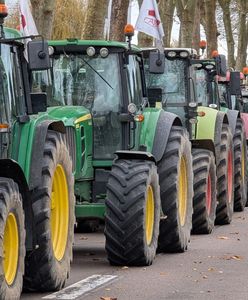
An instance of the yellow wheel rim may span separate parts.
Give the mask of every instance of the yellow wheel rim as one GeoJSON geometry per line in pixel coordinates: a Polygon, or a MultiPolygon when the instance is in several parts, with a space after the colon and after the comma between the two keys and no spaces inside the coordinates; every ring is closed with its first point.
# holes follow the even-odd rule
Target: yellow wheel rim
{"type": "Polygon", "coordinates": [[[243,144],[242,148],[241,161],[241,174],[243,183],[244,185],[245,175],[245,148],[243,144]]]}
{"type": "Polygon", "coordinates": [[[51,209],[51,235],[54,254],[56,259],[59,261],[63,258],[65,252],[67,241],[68,234],[69,214],[68,188],[67,183],[66,176],[62,165],[58,164],[55,171],[52,186],[51,209]]]}
{"type": "Polygon", "coordinates": [[[178,193],[178,206],[179,216],[180,222],[182,226],[185,224],[187,207],[187,193],[188,195],[187,188],[188,190],[187,183],[187,169],[184,157],[182,157],[180,161],[179,178],[178,186],[179,184],[178,193]]]}
{"type": "Polygon", "coordinates": [[[10,213],[7,218],[5,227],[4,231],[3,242],[3,268],[5,279],[8,285],[12,284],[15,278],[17,270],[18,265],[19,243],[19,239],[18,228],[16,218],[14,214],[10,213]]]}
{"type": "Polygon", "coordinates": [[[146,207],[146,215],[145,222],[146,240],[147,244],[150,245],[152,241],[154,224],[154,196],[152,187],[149,184],[147,192],[146,207]]]}

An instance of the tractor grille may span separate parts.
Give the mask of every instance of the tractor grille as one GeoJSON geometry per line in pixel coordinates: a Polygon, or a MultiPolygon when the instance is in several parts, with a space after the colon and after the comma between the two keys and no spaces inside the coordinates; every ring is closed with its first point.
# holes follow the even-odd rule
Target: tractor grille
{"type": "Polygon", "coordinates": [[[67,146],[72,160],[73,172],[75,171],[76,165],[76,146],[75,135],[75,131],[73,127],[66,127],[66,131],[65,140],[67,146]]]}

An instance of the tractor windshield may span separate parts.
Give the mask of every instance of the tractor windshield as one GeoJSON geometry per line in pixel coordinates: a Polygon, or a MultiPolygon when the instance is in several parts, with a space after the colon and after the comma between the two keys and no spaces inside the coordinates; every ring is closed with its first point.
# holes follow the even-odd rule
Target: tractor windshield
{"type": "MultiPolygon", "coordinates": [[[[49,107],[71,105],[76,106],[83,106],[94,112],[115,111],[119,111],[120,88],[118,61],[118,57],[114,54],[110,54],[107,58],[97,57],[92,58],[86,55],[72,55],[62,54],[52,58],[52,85],[49,90],[48,105],[49,107]]],[[[33,90],[38,89],[46,89],[49,84],[47,81],[47,75],[42,72],[38,72],[33,83],[33,90]]]]}
{"type": "Polygon", "coordinates": [[[163,89],[162,102],[163,106],[170,106],[170,104],[178,104],[178,103],[182,104],[186,103],[186,84],[187,84],[185,79],[187,75],[187,65],[186,61],[182,59],[178,59],[170,60],[165,57],[165,72],[162,74],[153,74],[149,72],[149,62],[148,58],[145,62],[145,70],[146,80],[148,88],[159,87],[163,89]]]}
{"type": "Polygon", "coordinates": [[[46,91],[48,95],[48,107],[63,106],[83,106],[91,111],[94,131],[94,159],[113,159],[115,150],[121,148],[121,125],[119,121],[118,114],[120,111],[121,99],[120,72],[118,53],[111,53],[105,58],[98,56],[90,57],[85,54],[65,54],[55,55],[52,59],[52,67],[51,78],[48,77],[46,72],[36,72],[33,82],[33,91],[46,91]]]}

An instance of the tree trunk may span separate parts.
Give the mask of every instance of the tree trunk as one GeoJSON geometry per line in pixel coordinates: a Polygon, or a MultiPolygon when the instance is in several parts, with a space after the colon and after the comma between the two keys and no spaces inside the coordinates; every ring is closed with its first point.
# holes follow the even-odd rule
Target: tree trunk
{"type": "MultiPolygon", "coordinates": [[[[148,35],[141,32],[139,32],[138,35],[138,43],[139,47],[152,47],[153,45],[153,37],[148,35]]],[[[138,0],[139,5],[139,9],[141,7],[143,0],[138,0]]]]}
{"type": "Polygon", "coordinates": [[[111,16],[110,39],[112,40],[121,41],[125,41],[125,37],[123,32],[124,28],[127,23],[127,16],[128,12],[129,0],[113,0],[112,5],[112,9],[111,16]]]}
{"type": "Polygon", "coordinates": [[[53,24],[55,9],[55,0],[46,0],[42,1],[36,0],[31,0],[32,7],[33,11],[33,15],[39,34],[43,35],[46,39],[51,39],[52,33],[53,24]]]}
{"type": "Polygon", "coordinates": [[[205,7],[205,11],[206,29],[205,27],[206,32],[207,42],[207,56],[210,57],[211,57],[213,50],[217,50],[217,34],[218,36],[216,21],[215,15],[216,9],[216,0],[204,0],[205,7]]]}
{"type": "Polygon", "coordinates": [[[87,12],[85,20],[85,24],[83,32],[83,39],[103,39],[104,37],[104,29],[105,19],[107,15],[108,1],[106,0],[99,1],[97,0],[89,0],[88,3],[87,12]]]}
{"type": "Polygon", "coordinates": [[[218,0],[219,4],[222,9],[223,13],[223,19],[226,37],[227,46],[228,52],[228,66],[233,68],[235,67],[234,50],[235,43],[234,42],[232,27],[231,21],[230,8],[230,4],[231,0],[218,0]]]}
{"type": "Polygon", "coordinates": [[[181,47],[192,48],[193,36],[194,21],[196,9],[197,0],[187,0],[185,5],[185,1],[181,0],[176,0],[177,13],[180,20],[180,29],[181,37],[179,45],[181,47]]]}
{"type": "Polygon", "coordinates": [[[200,34],[200,0],[197,0],[196,9],[195,18],[194,18],[193,35],[192,48],[193,48],[199,53],[200,34]]]}
{"type": "Polygon", "coordinates": [[[173,0],[159,1],[159,9],[161,21],[163,25],[165,35],[163,39],[164,45],[166,47],[170,47],[171,35],[172,28],[173,24],[173,19],[175,8],[175,1],[173,0]]]}
{"type": "Polygon", "coordinates": [[[248,40],[247,35],[248,31],[247,30],[248,25],[246,21],[247,14],[248,10],[248,5],[247,0],[240,0],[238,1],[239,5],[239,18],[238,45],[236,67],[237,70],[242,70],[245,65],[246,67],[246,61],[247,55],[246,53],[248,40]]]}

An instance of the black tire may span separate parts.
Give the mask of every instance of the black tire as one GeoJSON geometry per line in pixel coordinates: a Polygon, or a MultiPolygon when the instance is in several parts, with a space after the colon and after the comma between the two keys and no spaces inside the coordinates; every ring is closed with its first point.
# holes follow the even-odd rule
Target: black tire
{"type": "Polygon", "coordinates": [[[235,173],[234,180],[234,185],[235,189],[234,196],[234,211],[243,211],[245,207],[247,200],[247,169],[246,167],[247,163],[247,159],[246,155],[247,151],[246,139],[243,124],[241,119],[238,119],[237,122],[235,132],[233,139],[234,149],[234,169],[235,173]]]}
{"type": "Polygon", "coordinates": [[[193,196],[193,173],[192,164],[191,145],[186,130],[178,126],[173,126],[171,130],[166,149],[164,154],[161,160],[158,164],[158,170],[160,185],[162,211],[164,215],[160,221],[160,230],[158,244],[158,252],[183,252],[187,249],[190,238],[190,234],[192,226],[192,216],[193,208],[192,210],[193,196]],[[185,184],[187,188],[186,197],[186,205],[184,222],[181,225],[179,210],[179,185],[180,167],[183,160],[185,163],[186,173],[185,184]]]}
{"type": "Polygon", "coordinates": [[[216,214],[217,196],[217,192],[216,188],[217,182],[216,170],[215,157],[211,151],[203,149],[193,149],[192,153],[193,155],[194,186],[193,211],[192,223],[193,223],[192,233],[197,234],[207,234],[211,233],[214,227],[215,218],[216,214]]]}
{"type": "MultiPolygon", "coordinates": [[[[20,299],[22,289],[24,269],[25,249],[25,231],[24,214],[21,197],[17,184],[11,179],[1,177],[0,180],[0,254],[1,252],[0,261],[0,299],[4,299],[8,300],[11,299],[15,300],[20,299]],[[9,216],[16,221],[19,242],[18,247],[18,258],[16,272],[12,275],[13,279],[10,277],[6,279],[5,271],[3,265],[4,260],[2,254],[4,251],[4,233],[8,231],[5,230],[7,223],[8,225],[9,216]]],[[[14,248],[12,244],[12,249],[14,248]]],[[[9,271],[8,274],[9,277],[9,271]]]]}
{"type": "Polygon", "coordinates": [[[158,180],[157,169],[154,163],[149,161],[139,160],[117,159],[113,164],[107,187],[106,211],[105,222],[106,250],[109,262],[114,265],[129,265],[142,266],[152,264],[156,253],[159,229],[160,207],[159,185],[158,180]],[[147,229],[146,226],[146,210],[148,198],[148,191],[150,186],[152,190],[154,202],[154,220],[150,237],[148,243],[146,236],[147,229]]]}
{"type": "Polygon", "coordinates": [[[216,158],[217,164],[217,199],[216,218],[215,223],[219,225],[231,224],[232,219],[234,204],[234,168],[232,140],[232,135],[229,128],[227,124],[222,124],[220,147],[219,156],[218,154],[216,158]],[[228,174],[228,165],[231,169],[232,166],[232,174],[228,174]],[[227,183],[229,179],[229,184],[227,183]]]}
{"type": "MultiPolygon", "coordinates": [[[[45,143],[42,164],[42,186],[33,192],[32,199],[32,203],[34,218],[34,230],[37,240],[37,245],[35,250],[27,254],[26,259],[24,283],[25,290],[34,291],[55,291],[61,289],[65,284],[65,282],[69,275],[70,267],[70,263],[72,259],[72,249],[75,219],[74,214],[75,199],[74,194],[74,181],[72,173],[72,165],[69,153],[62,139],[61,134],[52,131],[48,131],[45,143]],[[68,233],[64,235],[64,244],[62,257],[56,257],[52,236],[51,223],[52,215],[51,210],[52,200],[51,198],[52,194],[53,182],[56,175],[60,178],[64,178],[64,182],[63,186],[67,183],[67,192],[63,193],[63,207],[67,206],[68,213],[62,218],[67,218],[68,226],[68,233]],[[65,177],[57,175],[56,170],[61,166],[65,177]]],[[[62,198],[60,194],[60,199],[62,198]]]]}

